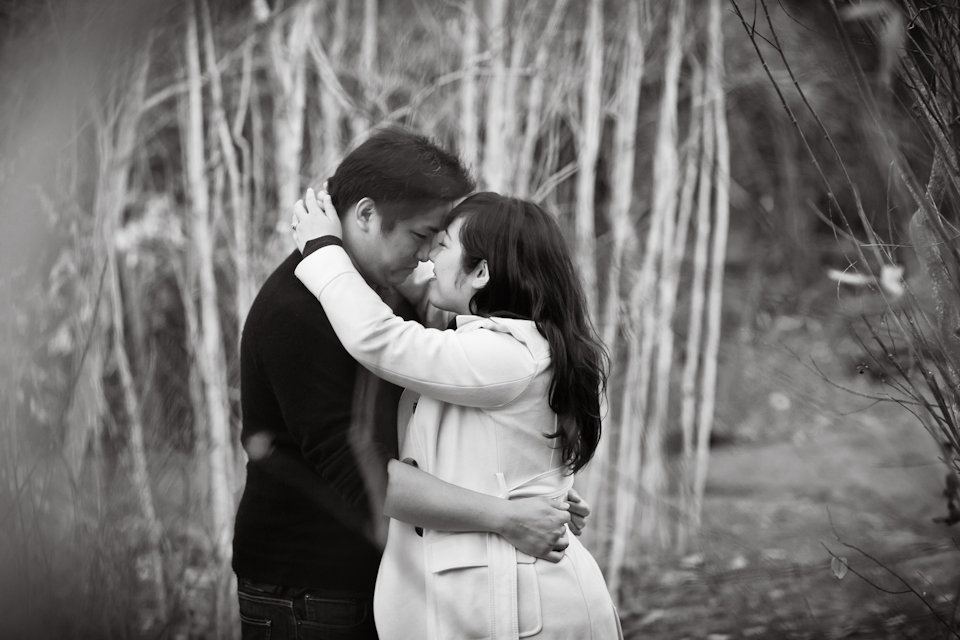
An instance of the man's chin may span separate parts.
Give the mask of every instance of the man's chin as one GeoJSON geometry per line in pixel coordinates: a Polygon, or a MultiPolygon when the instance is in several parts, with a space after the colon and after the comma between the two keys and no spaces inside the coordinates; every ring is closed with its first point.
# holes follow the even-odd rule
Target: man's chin
{"type": "Polygon", "coordinates": [[[403,283],[411,276],[415,269],[414,267],[393,272],[388,277],[388,281],[391,286],[396,286],[403,283]]]}

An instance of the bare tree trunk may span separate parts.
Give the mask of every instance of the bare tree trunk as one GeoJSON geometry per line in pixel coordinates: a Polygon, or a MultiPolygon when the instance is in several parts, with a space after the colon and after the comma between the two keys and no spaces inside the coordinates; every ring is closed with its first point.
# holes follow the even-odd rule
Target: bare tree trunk
{"type": "Polygon", "coordinates": [[[224,106],[221,78],[217,62],[213,31],[207,0],[202,0],[199,7],[204,31],[203,44],[206,68],[210,84],[212,126],[219,140],[219,144],[229,183],[235,247],[233,253],[234,262],[237,273],[237,321],[242,328],[253,297],[253,286],[249,271],[248,245],[246,227],[249,216],[249,202],[245,197],[240,167],[234,145],[233,135],[229,126],[224,106]]]}
{"type": "Polygon", "coordinates": [[[729,219],[729,192],[730,170],[729,143],[726,121],[724,85],[722,18],[720,0],[710,0],[709,11],[707,75],[707,95],[712,104],[716,141],[716,161],[714,185],[715,228],[711,250],[711,267],[706,331],[703,362],[702,395],[698,428],[697,459],[694,489],[694,510],[695,524],[699,529],[702,504],[709,464],[709,441],[712,428],[715,404],[717,361],[721,331],[722,290],[729,219]]]}
{"type": "Polygon", "coordinates": [[[140,400],[127,354],[124,335],[124,307],[120,285],[115,238],[128,198],[128,183],[131,157],[135,149],[136,133],[144,100],[150,64],[151,35],[138,53],[124,102],[119,107],[115,138],[113,133],[114,119],[113,114],[98,122],[98,131],[101,171],[95,206],[102,217],[102,240],[107,262],[106,289],[111,318],[113,356],[120,377],[124,406],[129,422],[128,448],[130,456],[133,485],[145,523],[147,552],[157,609],[153,623],[166,624],[167,608],[165,574],[161,555],[162,527],[156,512],[147,466],[140,400]]]}
{"type": "Polygon", "coordinates": [[[507,26],[506,21],[508,0],[490,0],[487,4],[487,21],[488,46],[491,62],[491,69],[487,94],[485,133],[482,166],[482,176],[486,189],[494,191],[503,191],[506,183],[506,173],[504,169],[504,159],[506,151],[504,136],[506,117],[505,99],[506,91],[506,70],[505,53],[507,34],[507,26]]]}
{"type": "Polygon", "coordinates": [[[528,90],[527,103],[527,113],[523,138],[518,156],[515,184],[515,192],[520,197],[525,197],[534,190],[531,183],[536,143],[539,137],[542,118],[545,76],[551,43],[562,22],[568,0],[555,0],[540,41],[528,90]]]}
{"type": "MultiPolygon", "coordinates": [[[[184,130],[190,209],[190,234],[197,261],[200,298],[200,347],[198,351],[198,368],[203,382],[208,421],[207,442],[209,448],[211,517],[213,549],[222,576],[228,575],[231,555],[231,527],[235,508],[232,491],[233,481],[232,474],[234,457],[231,444],[226,374],[218,306],[218,294],[214,271],[213,246],[214,240],[210,227],[210,202],[205,166],[202,89],[195,3],[187,4],[186,56],[188,77],[188,112],[184,130]]],[[[218,635],[228,635],[234,628],[233,600],[221,581],[216,603],[218,635]]]]}
{"type": "MultiPolygon", "coordinates": [[[[262,229],[267,215],[266,206],[266,189],[267,173],[265,152],[266,148],[266,134],[262,108],[260,85],[255,75],[252,80],[250,108],[251,122],[251,175],[253,195],[252,224],[253,229],[262,229]]],[[[256,247],[251,248],[255,251],[256,247]]]]}
{"type": "MultiPolygon", "coordinates": [[[[654,167],[653,216],[662,220],[660,230],[662,234],[660,259],[661,265],[659,293],[655,306],[648,301],[648,305],[656,308],[657,320],[652,328],[658,335],[658,341],[664,340],[666,332],[670,331],[673,308],[666,290],[664,268],[672,261],[679,171],[677,152],[677,134],[679,73],[683,56],[683,30],[686,8],[685,0],[672,3],[664,75],[664,85],[659,115],[658,133],[654,167]]],[[[655,383],[657,387],[652,419],[647,424],[640,484],[648,508],[641,514],[639,535],[643,539],[656,541],[663,547],[668,544],[669,536],[660,502],[666,487],[665,468],[662,447],[662,435],[666,416],[665,406],[670,378],[668,365],[672,359],[672,338],[666,343],[658,342],[658,374],[655,383]],[[667,370],[666,378],[661,378],[665,366],[667,370]]]]}
{"type": "Polygon", "coordinates": [[[584,36],[584,56],[585,72],[582,93],[582,119],[578,153],[576,234],[576,255],[587,298],[587,307],[591,318],[596,319],[597,311],[597,280],[594,208],[596,173],[602,127],[602,113],[601,109],[604,35],[603,30],[603,0],[590,0],[587,10],[586,30],[584,36]]]}
{"type": "Polygon", "coordinates": [[[614,353],[620,306],[620,283],[624,252],[628,239],[633,233],[630,217],[630,211],[633,200],[634,173],[636,154],[636,140],[641,88],[644,71],[644,44],[639,23],[639,13],[636,1],[632,1],[628,8],[627,43],[619,80],[620,98],[617,108],[612,177],[612,192],[609,216],[611,227],[612,244],[605,299],[606,303],[601,334],[602,340],[610,352],[614,353]]]}
{"type": "Polygon", "coordinates": [[[631,543],[631,530],[635,521],[638,506],[652,498],[640,492],[639,480],[641,463],[643,456],[643,435],[647,419],[652,342],[652,321],[646,318],[654,314],[645,311],[654,276],[655,262],[652,258],[658,252],[657,243],[660,237],[658,219],[654,219],[648,236],[644,264],[632,288],[629,301],[629,316],[627,364],[620,416],[620,429],[616,468],[615,505],[610,557],[607,569],[608,586],[616,602],[619,598],[621,575],[631,543]]]}
{"type": "MultiPolygon", "coordinates": [[[[334,88],[328,82],[324,82],[321,74],[322,87],[320,99],[323,135],[322,142],[318,141],[318,145],[322,150],[319,166],[312,177],[318,180],[331,176],[340,159],[344,145],[341,132],[342,110],[334,88]]],[[[346,42],[349,4],[348,0],[337,0],[333,25],[331,26],[329,38],[329,60],[336,64],[341,60],[346,42]]],[[[332,66],[331,72],[336,74],[336,68],[332,66]]]]}
{"type": "Polygon", "coordinates": [[[527,41],[525,34],[529,32],[529,24],[540,0],[530,0],[523,7],[520,16],[515,19],[516,25],[513,35],[508,66],[506,70],[504,97],[502,136],[503,144],[503,155],[500,162],[503,175],[503,189],[511,193],[517,193],[516,157],[519,150],[516,138],[518,116],[518,96],[522,67],[527,41]]]}
{"type": "Polygon", "coordinates": [[[378,0],[365,0],[364,10],[363,36],[361,45],[360,68],[362,73],[366,76],[375,72],[376,65],[378,38],[377,34],[378,14],[378,0]]]}
{"type": "Polygon", "coordinates": [[[241,151],[241,172],[242,198],[245,208],[242,213],[235,213],[233,217],[234,247],[237,274],[236,293],[236,309],[238,328],[237,353],[239,353],[240,338],[247,314],[251,306],[257,290],[257,286],[251,263],[252,257],[252,249],[249,230],[253,219],[252,211],[253,203],[253,160],[250,143],[242,136],[247,112],[250,108],[250,98],[253,87],[253,51],[255,42],[252,36],[244,50],[242,68],[241,90],[232,130],[233,139],[241,151]]]}
{"type": "MultiPolygon", "coordinates": [[[[616,368],[617,340],[621,300],[620,287],[624,250],[628,239],[633,233],[630,216],[634,192],[634,172],[636,156],[636,137],[641,87],[644,70],[644,46],[639,19],[637,1],[633,0],[628,4],[625,53],[621,61],[619,82],[620,92],[616,108],[615,146],[612,161],[612,199],[609,212],[612,241],[610,264],[607,276],[605,306],[601,338],[610,355],[612,367],[616,368]]],[[[593,505],[601,495],[609,493],[603,490],[608,468],[612,434],[608,430],[598,447],[592,469],[587,478],[587,501],[593,505]]],[[[612,496],[618,506],[629,498],[617,494],[612,496]]],[[[608,412],[603,412],[608,416],[606,422],[612,426],[608,412]]]]}
{"type": "Polygon", "coordinates": [[[460,125],[460,152],[466,166],[474,170],[479,169],[479,138],[477,69],[479,50],[479,20],[476,10],[475,0],[467,0],[464,4],[464,32],[461,65],[464,75],[461,86],[460,97],[461,108],[460,125]]]}
{"type": "Polygon", "coordinates": [[[712,109],[703,104],[706,95],[703,76],[698,67],[694,82],[694,99],[700,100],[699,116],[703,123],[702,127],[696,226],[692,280],[690,288],[690,307],[684,365],[681,382],[681,428],[683,440],[680,491],[680,525],[678,529],[678,548],[682,553],[690,537],[690,531],[697,518],[692,512],[691,499],[693,488],[693,476],[696,464],[694,444],[698,401],[697,382],[700,365],[705,296],[705,285],[708,260],[708,242],[711,231],[711,215],[715,138],[712,109]]]}
{"type": "Polygon", "coordinates": [[[306,97],[306,55],[313,30],[314,0],[306,0],[293,9],[286,20],[277,20],[268,34],[269,56],[274,88],[274,159],[278,206],[276,226],[277,234],[286,239],[285,246],[291,245],[289,230],[290,218],[294,203],[301,197],[301,187],[300,174],[304,127],[304,112],[306,97]],[[289,22],[289,34],[285,31],[289,22]]]}
{"type": "Polygon", "coordinates": [[[363,108],[353,111],[353,137],[361,136],[370,129],[372,123],[367,115],[369,108],[372,103],[371,95],[375,89],[377,65],[376,67],[378,36],[377,29],[379,12],[378,7],[378,0],[364,0],[363,32],[362,36],[359,62],[361,83],[365,98],[363,108]]]}

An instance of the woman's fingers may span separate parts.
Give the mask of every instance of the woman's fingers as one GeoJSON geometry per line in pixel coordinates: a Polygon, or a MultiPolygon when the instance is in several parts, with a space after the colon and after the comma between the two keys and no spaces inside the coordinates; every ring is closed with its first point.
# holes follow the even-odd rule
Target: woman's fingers
{"type": "Polygon", "coordinates": [[[335,217],[337,216],[336,210],[332,202],[332,199],[329,193],[324,189],[319,195],[320,206],[327,215],[335,217]]]}
{"type": "Polygon", "coordinates": [[[577,536],[581,535],[585,525],[585,519],[579,516],[573,515],[572,514],[571,519],[569,526],[572,533],[577,536]]]}
{"type": "Polygon", "coordinates": [[[312,188],[308,188],[306,192],[305,199],[307,210],[310,214],[323,214],[323,211],[314,191],[312,188]]]}

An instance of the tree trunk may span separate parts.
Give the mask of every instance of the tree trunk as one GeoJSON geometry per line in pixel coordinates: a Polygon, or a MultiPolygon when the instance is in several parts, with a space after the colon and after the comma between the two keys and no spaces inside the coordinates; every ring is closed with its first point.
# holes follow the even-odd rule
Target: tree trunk
{"type": "MultiPolygon", "coordinates": [[[[653,216],[661,220],[659,292],[645,303],[654,308],[657,317],[650,329],[657,332],[658,374],[654,382],[657,388],[652,415],[647,423],[640,486],[646,502],[641,514],[639,535],[643,539],[657,542],[663,548],[669,543],[669,534],[660,502],[665,493],[666,480],[662,446],[666,403],[670,379],[668,366],[672,360],[672,339],[662,342],[671,328],[673,309],[666,283],[668,279],[665,270],[672,260],[679,172],[677,148],[678,93],[680,69],[683,56],[683,32],[686,8],[685,0],[672,3],[667,46],[667,58],[665,63],[663,93],[661,98],[654,168],[653,216]],[[663,377],[665,367],[668,375],[663,377]]],[[[649,327],[645,321],[644,332],[649,327]]]]}
{"type": "Polygon", "coordinates": [[[507,34],[507,0],[490,0],[487,4],[487,20],[488,46],[491,63],[491,68],[487,94],[485,132],[482,166],[482,175],[485,189],[501,192],[505,190],[506,176],[504,161],[506,150],[504,135],[506,120],[506,69],[505,54],[507,34]]]}
{"type": "Polygon", "coordinates": [[[603,30],[603,0],[590,0],[587,10],[586,30],[584,36],[584,56],[585,72],[582,90],[582,118],[578,154],[576,234],[576,256],[586,294],[588,313],[595,321],[597,313],[597,278],[594,209],[596,173],[602,127],[602,113],[601,109],[604,35],[603,30]]]}
{"type": "Polygon", "coordinates": [[[363,30],[360,53],[359,67],[362,88],[365,98],[363,108],[353,111],[353,134],[354,138],[363,134],[369,130],[372,124],[367,114],[372,104],[372,94],[375,90],[377,65],[378,34],[377,29],[379,13],[378,8],[378,0],[364,0],[363,30]]]}
{"type": "MultiPolygon", "coordinates": [[[[610,356],[612,370],[618,370],[617,354],[618,350],[617,340],[621,301],[620,288],[624,249],[633,232],[630,215],[634,192],[634,172],[636,156],[636,137],[641,87],[644,69],[644,47],[636,0],[632,0],[628,6],[625,51],[621,64],[619,81],[620,91],[615,113],[616,118],[615,139],[612,163],[612,199],[609,213],[612,241],[610,263],[607,275],[605,305],[601,338],[610,356]]],[[[586,494],[588,502],[600,507],[595,501],[610,492],[604,490],[610,466],[611,434],[608,428],[598,447],[592,469],[586,479],[588,487],[586,494]]],[[[616,505],[623,504],[627,496],[613,495],[616,505]]],[[[610,426],[616,423],[606,411],[606,422],[610,426]]]]}
{"type": "MultiPolygon", "coordinates": [[[[320,102],[323,125],[323,135],[322,142],[318,141],[318,148],[322,148],[320,167],[314,172],[313,179],[319,180],[331,177],[340,160],[344,145],[341,132],[342,112],[334,87],[321,76],[321,91],[320,102]]],[[[333,25],[331,26],[329,40],[329,60],[338,62],[342,58],[345,45],[348,26],[348,14],[349,4],[348,0],[337,0],[333,25]]],[[[331,71],[336,78],[336,67],[331,65],[331,71]]]]}
{"type": "Polygon", "coordinates": [[[157,516],[148,474],[140,400],[127,354],[124,333],[124,308],[119,277],[115,239],[128,199],[128,186],[131,158],[136,146],[136,133],[144,100],[150,65],[152,34],[137,55],[124,102],[119,107],[115,137],[113,131],[114,113],[101,120],[97,115],[101,174],[96,197],[95,209],[101,217],[102,246],[107,258],[105,289],[112,328],[113,356],[120,378],[124,406],[129,424],[128,448],[131,462],[131,479],[145,524],[146,536],[146,553],[150,567],[156,605],[155,617],[147,622],[151,627],[155,623],[162,626],[167,620],[166,582],[161,552],[162,526],[157,516]]]}
{"type": "Polygon", "coordinates": [[[562,22],[568,0],[556,0],[541,38],[528,88],[527,105],[527,113],[522,143],[518,155],[515,188],[518,197],[524,197],[533,192],[532,174],[536,144],[539,137],[542,119],[545,76],[551,43],[562,22]]]}
{"type": "Polygon", "coordinates": [[[678,549],[683,553],[696,520],[691,503],[694,485],[696,420],[699,395],[696,383],[700,368],[705,297],[705,285],[709,251],[708,243],[711,232],[711,210],[714,172],[715,138],[712,109],[703,104],[706,96],[703,73],[698,73],[695,80],[695,95],[701,103],[698,115],[702,121],[702,146],[700,158],[696,227],[693,255],[693,271],[690,289],[690,305],[684,366],[681,381],[681,414],[680,421],[683,440],[680,491],[680,525],[678,529],[678,549]]]}
{"type": "MultiPolygon", "coordinates": [[[[231,535],[234,510],[232,469],[234,457],[230,440],[229,407],[213,254],[214,239],[210,227],[210,202],[205,171],[206,159],[204,148],[202,90],[195,3],[191,2],[187,6],[186,54],[188,85],[187,119],[183,130],[190,212],[189,229],[196,260],[200,302],[200,346],[197,351],[199,372],[203,382],[208,421],[206,437],[210,472],[210,511],[214,554],[222,576],[228,576],[231,553],[231,535]]],[[[221,580],[216,605],[218,635],[228,635],[233,629],[232,598],[221,580]]]]}
{"type": "Polygon", "coordinates": [[[284,239],[283,246],[292,246],[292,239],[289,232],[290,220],[294,203],[301,197],[301,185],[300,174],[304,127],[304,110],[306,98],[306,55],[313,28],[315,0],[305,0],[293,9],[286,20],[277,19],[268,33],[269,62],[274,88],[274,160],[277,191],[277,209],[276,231],[284,239]]]}
{"type": "Polygon", "coordinates": [[[464,75],[461,86],[460,97],[461,104],[459,149],[465,165],[474,171],[479,168],[479,124],[478,119],[477,60],[479,52],[479,21],[474,0],[466,0],[464,7],[464,32],[461,65],[464,75]]]}
{"type": "Polygon", "coordinates": [[[698,428],[697,457],[694,490],[694,523],[699,530],[703,499],[709,464],[709,444],[715,406],[717,362],[721,332],[722,290],[729,219],[729,192],[730,170],[729,143],[726,120],[724,85],[722,19],[720,0],[710,0],[709,11],[707,75],[707,95],[712,104],[713,120],[716,136],[716,161],[714,177],[714,194],[715,228],[711,250],[710,282],[708,298],[707,321],[703,361],[702,396],[698,428]]]}
{"type": "Polygon", "coordinates": [[[229,126],[224,105],[221,78],[217,62],[213,31],[207,0],[202,0],[199,7],[204,31],[203,44],[207,74],[210,86],[212,126],[218,138],[224,167],[228,176],[235,247],[233,253],[234,263],[237,273],[237,299],[236,306],[238,326],[242,329],[245,319],[253,298],[253,284],[250,278],[247,233],[247,221],[249,217],[249,202],[245,197],[240,167],[234,145],[233,135],[229,126]]]}

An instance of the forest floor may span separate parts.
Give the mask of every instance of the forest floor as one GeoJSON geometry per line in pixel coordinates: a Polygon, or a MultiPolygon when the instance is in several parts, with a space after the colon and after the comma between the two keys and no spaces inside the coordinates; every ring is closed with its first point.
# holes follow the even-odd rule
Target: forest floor
{"type": "Polygon", "coordinates": [[[732,640],[742,638],[952,638],[929,607],[949,621],[954,615],[960,587],[960,529],[931,521],[948,513],[942,493],[946,473],[935,444],[914,415],[894,403],[876,403],[859,395],[891,391],[875,376],[846,318],[855,318],[877,306],[866,294],[823,289],[799,315],[758,315],[758,322],[721,355],[716,441],[711,452],[700,542],[687,555],[646,558],[628,581],[621,610],[626,638],[732,640]],[[829,550],[848,561],[852,570],[839,579],[832,570],[829,550]],[[893,572],[919,593],[899,593],[907,588],[893,572]]]}

